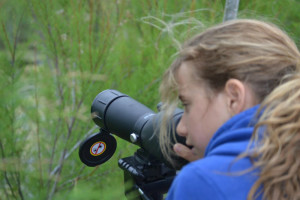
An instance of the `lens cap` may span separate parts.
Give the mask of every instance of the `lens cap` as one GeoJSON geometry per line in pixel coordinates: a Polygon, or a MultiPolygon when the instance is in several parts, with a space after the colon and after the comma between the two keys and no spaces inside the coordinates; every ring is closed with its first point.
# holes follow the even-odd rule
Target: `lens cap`
{"type": "Polygon", "coordinates": [[[93,167],[101,164],[105,162],[111,158],[115,151],[117,146],[116,139],[109,133],[105,131],[102,130],[98,133],[96,133],[90,136],[84,141],[81,144],[79,150],[79,156],[81,161],[88,166],[93,167]]]}

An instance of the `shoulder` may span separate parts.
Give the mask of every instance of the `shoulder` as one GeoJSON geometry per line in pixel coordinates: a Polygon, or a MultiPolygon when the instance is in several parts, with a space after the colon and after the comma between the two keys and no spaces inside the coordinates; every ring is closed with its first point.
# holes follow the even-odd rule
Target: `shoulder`
{"type": "Polygon", "coordinates": [[[192,199],[199,199],[200,196],[202,200],[203,199],[212,199],[216,200],[220,199],[224,199],[224,195],[222,193],[218,188],[212,179],[208,178],[211,176],[208,174],[206,174],[206,170],[202,168],[195,162],[189,164],[182,169],[177,176],[174,181],[170,190],[169,189],[167,200],[188,199],[194,200],[192,199]]]}
{"type": "Polygon", "coordinates": [[[181,170],[176,177],[168,194],[168,200],[191,199],[223,200],[228,199],[232,200],[235,199],[246,199],[249,191],[257,177],[254,171],[247,173],[241,173],[250,167],[250,162],[245,160],[234,161],[232,157],[228,156],[211,156],[206,158],[190,163],[181,170]]]}

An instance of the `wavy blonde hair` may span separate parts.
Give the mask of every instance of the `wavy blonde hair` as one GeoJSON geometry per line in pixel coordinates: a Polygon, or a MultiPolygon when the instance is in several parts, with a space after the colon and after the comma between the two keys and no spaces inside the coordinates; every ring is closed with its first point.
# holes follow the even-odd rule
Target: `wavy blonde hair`
{"type": "MultiPolygon", "coordinates": [[[[174,138],[168,130],[168,123],[174,110],[178,105],[178,89],[176,77],[177,72],[182,63],[186,61],[192,62],[197,77],[207,83],[210,90],[216,93],[222,90],[229,79],[234,78],[248,84],[254,92],[259,102],[263,101],[274,89],[282,83],[282,78],[288,75],[299,73],[299,62],[300,56],[297,47],[284,31],[272,24],[256,20],[241,19],[226,22],[212,27],[201,33],[185,43],[178,55],[178,56],[164,74],[160,89],[161,97],[163,104],[161,108],[164,113],[160,131],[160,147],[166,159],[176,167],[179,165],[174,159],[175,154],[172,149],[173,144],[171,138],[174,138]]],[[[259,187],[257,186],[265,183],[262,175],[251,191],[256,191],[259,187]]],[[[266,197],[271,197],[268,192],[270,189],[264,188],[266,197]]],[[[249,193],[252,199],[254,193],[249,193]]]]}
{"type": "Polygon", "coordinates": [[[265,99],[261,105],[261,109],[263,109],[263,113],[256,127],[252,140],[257,146],[254,152],[245,154],[254,160],[253,164],[254,168],[260,168],[259,178],[253,186],[249,193],[248,199],[255,199],[262,191],[259,191],[260,187],[263,189],[263,199],[282,199],[295,200],[300,199],[300,116],[300,75],[295,75],[283,84],[279,86],[265,99]]]}

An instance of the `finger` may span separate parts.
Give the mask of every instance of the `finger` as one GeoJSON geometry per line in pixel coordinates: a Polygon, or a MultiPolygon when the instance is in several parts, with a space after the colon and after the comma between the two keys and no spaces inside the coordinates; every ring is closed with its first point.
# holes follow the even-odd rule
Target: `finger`
{"type": "Polygon", "coordinates": [[[186,146],[182,144],[176,143],[173,148],[176,154],[181,157],[189,161],[190,162],[195,161],[195,160],[199,159],[200,156],[194,154],[191,149],[186,146]]]}

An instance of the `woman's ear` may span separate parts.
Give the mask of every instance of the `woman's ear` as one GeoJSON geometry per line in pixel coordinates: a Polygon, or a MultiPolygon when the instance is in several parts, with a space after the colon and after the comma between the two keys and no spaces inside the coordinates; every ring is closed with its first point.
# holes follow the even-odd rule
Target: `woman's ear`
{"type": "Polygon", "coordinates": [[[231,115],[234,115],[239,113],[244,110],[247,106],[246,105],[246,96],[247,89],[244,83],[239,80],[235,79],[230,79],[226,82],[225,86],[224,91],[226,95],[228,111],[229,111],[231,115]]]}

